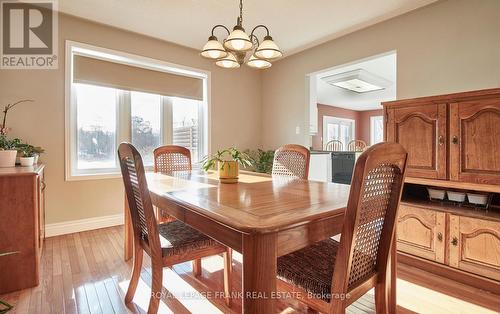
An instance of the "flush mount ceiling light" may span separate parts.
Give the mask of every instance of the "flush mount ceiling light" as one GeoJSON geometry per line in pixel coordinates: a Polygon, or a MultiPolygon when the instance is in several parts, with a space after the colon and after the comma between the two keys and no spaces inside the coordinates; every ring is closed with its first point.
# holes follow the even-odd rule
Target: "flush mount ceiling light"
{"type": "Polygon", "coordinates": [[[359,93],[363,93],[368,92],[382,90],[390,86],[391,82],[382,77],[369,72],[363,69],[359,69],[351,71],[345,72],[328,76],[322,77],[322,80],[331,85],[352,91],[359,93]]]}
{"type": "Polygon", "coordinates": [[[270,35],[269,30],[265,25],[257,25],[248,36],[244,29],[242,14],[243,9],[242,0],[240,0],[240,14],[235,25],[232,32],[224,25],[217,25],[212,28],[211,35],[201,51],[201,56],[210,59],[215,60],[215,64],[224,68],[237,68],[244,63],[253,68],[262,69],[270,67],[272,65],[271,61],[275,60],[283,55],[281,51],[270,35]],[[228,34],[227,38],[220,43],[214,33],[217,28],[223,28],[228,34]],[[254,33],[259,28],[265,29],[266,33],[261,43],[254,33]],[[248,52],[251,52],[249,57],[245,62],[248,52]]]}

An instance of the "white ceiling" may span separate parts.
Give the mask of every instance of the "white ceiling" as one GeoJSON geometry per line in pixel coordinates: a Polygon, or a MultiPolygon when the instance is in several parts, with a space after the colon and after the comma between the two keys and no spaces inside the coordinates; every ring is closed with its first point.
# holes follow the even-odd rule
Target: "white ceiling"
{"type": "MultiPolygon", "coordinates": [[[[243,25],[249,33],[255,25],[264,24],[269,27],[271,34],[286,56],[370,25],[407,12],[436,1],[437,0],[380,0],[374,1],[356,0],[248,0],[243,3],[243,25]]],[[[143,34],[197,49],[202,47],[210,34],[211,28],[217,24],[223,24],[230,28],[235,24],[239,9],[238,0],[59,0],[59,11],[109,25],[143,34]]],[[[217,33],[220,39],[224,33],[217,33]]]]}
{"type": "Polygon", "coordinates": [[[377,57],[343,66],[337,67],[316,73],[317,102],[323,104],[330,105],[342,108],[360,111],[382,109],[381,102],[396,99],[396,53],[392,53],[384,56],[377,57]],[[369,72],[385,79],[391,83],[388,87],[382,90],[363,93],[359,93],[340,88],[327,83],[320,78],[349,71],[363,69],[369,72]]]}

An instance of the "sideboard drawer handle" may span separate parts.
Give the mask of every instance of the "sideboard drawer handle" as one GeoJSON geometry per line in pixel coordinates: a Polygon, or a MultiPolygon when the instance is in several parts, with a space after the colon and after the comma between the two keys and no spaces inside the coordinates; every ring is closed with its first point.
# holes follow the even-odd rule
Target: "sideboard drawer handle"
{"type": "Polygon", "coordinates": [[[437,236],[438,241],[442,242],[443,238],[443,236],[441,232],[439,232],[437,236]]]}
{"type": "Polygon", "coordinates": [[[458,244],[458,238],[457,237],[453,237],[452,241],[451,242],[453,246],[457,246],[458,244]]]}

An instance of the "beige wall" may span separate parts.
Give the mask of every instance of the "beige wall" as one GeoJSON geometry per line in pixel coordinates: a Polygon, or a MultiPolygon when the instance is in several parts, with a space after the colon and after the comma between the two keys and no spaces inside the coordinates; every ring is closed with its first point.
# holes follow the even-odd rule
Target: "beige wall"
{"type": "Polygon", "coordinates": [[[59,70],[0,70],[0,106],[24,98],[32,98],[36,102],[21,105],[9,114],[8,124],[13,130],[10,135],[23,138],[28,142],[45,147],[46,153],[41,157],[47,165],[46,175],[47,189],[47,223],[52,223],[121,213],[123,198],[121,180],[115,179],[68,182],[64,181],[64,48],[65,40],[71,40],[123,51],[170,62],[211,71],[212,85],[212,149],[233,145],[243,148],[255,148],[260,144],[261,114],[260,72],[245,67],[236,71],[217,68],[208,61],[199,57],[198,51],[140,35],[60,14],[59,41],[59,70]]]}
{"type": "Polygon", "coordinates": [[[296,54],[275,63],[273,67],[263,73],[262,93],[263,143],[264,147],[276,147],[284,143],[298,143],[309,145],[310,137],[302,130],[307,130],[309,125],[309,114],[306,105],[306,86],[305,75],[309,73],[393,50],[397,50],[397,98],[401,99],[429,95],[496,87],[500,86],[500,0],[445,0],[356,32],[296,54]],[[298,136],[295,131],[296,126],[300,126],[302,132],[298,136]]]}

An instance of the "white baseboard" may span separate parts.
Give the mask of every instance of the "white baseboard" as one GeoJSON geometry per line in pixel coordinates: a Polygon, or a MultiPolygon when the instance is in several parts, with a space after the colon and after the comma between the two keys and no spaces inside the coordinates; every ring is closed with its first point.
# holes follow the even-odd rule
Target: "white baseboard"
{"type": "Polygon", "coordinates": [[[112,215],[96,217],[78,220],[67,221],[58,223],[48,224],[45,227],[45,231],[46,237],[50,237],[67,234],[85,231],[92,230],[124,224],[124,219],[123,214],[115,214],[117,215],[112,215]]]}

